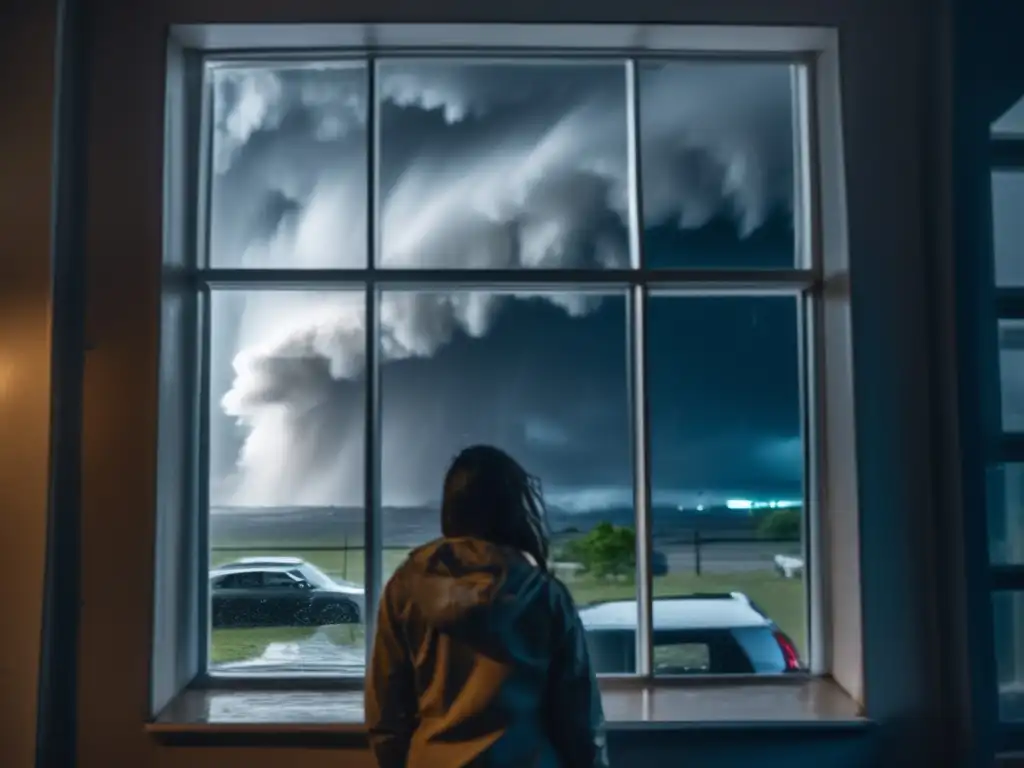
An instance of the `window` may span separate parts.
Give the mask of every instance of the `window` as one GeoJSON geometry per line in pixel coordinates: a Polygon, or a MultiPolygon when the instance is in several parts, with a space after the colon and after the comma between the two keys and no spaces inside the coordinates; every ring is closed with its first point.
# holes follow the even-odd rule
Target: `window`
{"type": "Polygon", "coordinates": [[[304,583],[298,578],[287,573],[272,571],[268,571],[263,573],[263,586],[266,588],[273,588],[277,589],[281,588],[296,589],[304,588],[304,583]]]}
{"type": "MultiPolygon", "coordinates": [[[[691,593],[742,594],[765,609],[764,616],[782,628],[806,656],[806,594],[803,578],[803,456],[799,338],[799,303],[793,296],[692,297],[652,292],[648,302],[648,342],[647,373],[652,485],[655,491],[652,533],[654,551],[667,558],[666,574],[654,578],[655,617],[658,603],[691,593]]],[[[721,613],[722,630],[746,626],[747,617],[721,613]]]]}
{"type": "Polygon", "coordinates": [[[486,442],[506,448],[543,481],[555,568],[581,608],[599,672],[642,675],[775,674],[806,670],[815,651],[809,585],[816,552],[807,533],[816,502],[812,457],[824,451],[813,414],[821,261],[816,239],[806,61],[746,58],[741,62],[664,53],[656,57],[535,52],[515,56],[385,55],[373,58],[346,53],[316,58],[209,56],[201,63],[204,94],[196,280],[202,339],[198,495],[206,531],[203,569],[264,565],[278,586],[302,573],[312,601],[329,594],[333,610],[287,603],[260,627],[218,620],[217,594],[233,575],[212,582],[201,628],[207,670],[220,678],[257,674],[362,676],[379,590],[410,549],[439,535],[440,485],[448,461],[465,445],[486,442]]]}
{"type": "Polygon", "coordinates": [[[1019,103],[993,124],[991,181],[992,199],[993,271],[995,280],[998,323],[996,330],[998,358],[999,412],[994,421],[1001,431],[992,460],[988,468],[987,492],[989,556],[995,590],[992,596],[996,658],[1001,718],[1008,722],[1024,723],[1024,667],[1020,650],[1024,643],[1024,486],[1024,330],[1024,310],[1020,290],[1024,283],[1024,230],[1021,226],[1021,211],[1024,206],[1024,141],[1020,132],[1021,109],[1019,103]]]}
{"type": "Polygon", "coordinates": [[[690,642],[667,644],[659,643],[657,636],[654,647],[654,667],[656,672],[665,673],[709,673],[711,669],[711,654],[709,646],[704,643],[690,642]]]}
{"type": "Polygon", "coordinates": [[[225,576],[219,579],[215,580],[214,585],[219,588],[228,590],[241,589],[259,589],[264,585],[259,572],[243,572],[241,573],[225,576]]]}

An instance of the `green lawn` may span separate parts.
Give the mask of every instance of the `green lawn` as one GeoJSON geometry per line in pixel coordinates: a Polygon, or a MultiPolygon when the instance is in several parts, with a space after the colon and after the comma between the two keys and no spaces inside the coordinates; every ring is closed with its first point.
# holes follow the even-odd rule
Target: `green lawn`
{"type": "MultiPolygon", "coordinates": [[[[719,574],[672,573],[654,579],[654,597],[703,593],[742,592],[759,605],[794,641],[806,656],[806,600],[802,581],[798,579],[783,579],[770,570],[719,574]]],[[[310,637],[316,630],[312,628],[289,628],[215,630],[212,634],[210,659],[215,663],[243,660],[259,656],[271,642],[292,642],[310,637]]],[[[364,580],[364,560],[362,551],[322,551],[297,548],[286,553],[275,547],[271,550],[257,549],[212,553],[211,566],[250,556],[287,554],[302,558],[318,566],[330,575],[360,583],[364,580]]],[[[578,604],[611,599],[628,599],[635,596],[635,584],[599,582],[585,576],[566,582],[578,604]]],[[[330,639],[338,645],[364,647],[363,628],[340,625],[324,629],[330,639]]],[[[386,579],[405,558],[406,551],[385,550],[383,562],[386,579]]]]}
{"type": "Polygon", "coordinates": [[[294,642],[310,638],[318,631],[326,632],[329,639],[338,646],[364,648],[365,637],[362,625],[338,625],[324,628],[302,627],[279,627],[244,629],[223,629],[213,630],[211,636],[210,659],[212,664],[242,661],[259,657],[270,643],[294,642]]]}

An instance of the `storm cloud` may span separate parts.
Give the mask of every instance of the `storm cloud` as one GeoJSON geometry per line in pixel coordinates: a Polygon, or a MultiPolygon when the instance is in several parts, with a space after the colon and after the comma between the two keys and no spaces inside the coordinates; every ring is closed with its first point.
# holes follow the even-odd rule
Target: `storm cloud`
{"type": "MultiPolygon", "coordinates": [[[[395,61],[380,64],[380,266],[532,269],[629,267],[629,148],[625,67],[620,63],[549,65],[395,61]]],[[[379,308],[383,387],[384,504],[421,504],[437,498],[443,464],[465,443],[487,439],[515,450],[568,506],[619,495],[631,483],[626,395],[625,298],[584,293],[383,292],[379,308]]],[[[360,291],[288,292],[218,292],[214,304],[212,493],[215,503],[253,506],[359,504],[362,498],[365,311],[360,291]]],[[[363,67],[337,63],[276,69],[220,68],[214,70],[214,175],[210,260],[214,266],[301,268],[361,267],[367,263],[367,117],[370,109],[363,67]]],[[[790,70],[785,66],[679,62],[644,65],[640,73],[642,219],[649,258],[685,261],[687,237],[706,240],[705,259],[717,253],[713,233],[724,232],[730,247],[758,249],[773,220],[783,220],[782,248],[789,247],[794,164],[790,70]]],[[[735,461],[746,450],[766,491],[799,487],[786,448],[794,437],[787,391],[780,390],[785,415],[767,418],[759,438],[718,437],[735,461]]],[[[740,493],[744,474],[727,468],[723,473],[673,480],[672,494],[740,493]]],[[[718,450],[706,439],[712,426],[691,421],[680,429],[705,443],[679,444],[691,467],[709,463],[718,450]]],[[[742,317],[778,313],[750,304],[738,308],[742,317]]]]}

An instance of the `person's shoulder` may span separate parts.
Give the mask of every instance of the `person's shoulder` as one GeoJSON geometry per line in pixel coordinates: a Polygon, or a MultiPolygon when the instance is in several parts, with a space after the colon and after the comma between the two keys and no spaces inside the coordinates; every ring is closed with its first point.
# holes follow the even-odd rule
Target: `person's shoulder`
{"type": "Polygon", "coordinates": [[[509,572],[519,575],[514,580],[524,592],[532,594],[535,600],[541,604],[545,605],[548,612],[561,613],[571,613],[575,611],[575,604],[571,591],[551,570],[539,568],[521,558],[509,572]]]}
{"type": "Polygon", "coordinates": [[[575,610],[575,601],[570,589],[560,578],[550,571],[545,571],[543,575],[546,581],[548,589],[553,600],[561,607],[575,610]]]}
{"type": "Polygon", "coordinates": [[[395,572],[396,574],[400,572],[406,573],[410,571],[422,569],[424,563],[435,550],[444,542],[444,538],[437,538],[410,549],[406,556],[399,565],[395,572]]]}

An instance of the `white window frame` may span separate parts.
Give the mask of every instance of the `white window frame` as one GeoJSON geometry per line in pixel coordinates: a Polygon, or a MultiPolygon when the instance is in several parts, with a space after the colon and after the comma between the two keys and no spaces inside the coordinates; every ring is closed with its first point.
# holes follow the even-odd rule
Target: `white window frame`
{"type": "MultiPolygon", "coordinates": [[[[830,675],[858,701],[862,700],[859,555],[846,216],[836,30],[827,28],[642,25],[387,24],[383,25],[185,25],[172,28],[169,48],[165,156],[165,244],[160,371],[174,372],[174,385],[161,386],[153,661],[150,704],[155,714],[186,686],[362,687],[362,678],[243,678],[207,674],[208,617],[207,463],[204,449],[208,423],[209,351],[205,342],[211,287],[354,287],[365,291],[367,316],[366,549],[367,638],[372,637],[373,607],[382,587],[379,512],[379,362],[376,344],[377,290],[388,287],[500,288],[513,284],[533,287],[629,287],[631,348],[630,383],[633,392],[643,393],[645,300],[647,285],[693,295],[778,293],[800,296],[804,465],[804,505],[809,669],[811,676],[830,675]],[[255,270],[198,268],[205,250],[207,180],[201,159],[209,154],[209,137],[200,130],[211,100],[201,87],[204,55],[270,60],[314,48],[359,58],[500,56],[629,60],[628,103],[632,128],[638,119],[635,61],[646,58],[675,59],[716,57],[802,64],[796,95],[800,171],[796,174],[797,254],[793,270],[644,269],[638,222],[641,207],[636,129],[631,131],[631,241],[634,270],[500,270],[428,269],[255,270]]],[[[646,397],[635,396],[633,441],[638,577],[638,671],[626,679],[652,684],[649,470],[646,434],[646,397]]],[[[368,123],[368,262],[377,251],[376,98],[368,123]]],[[[377,67],[367,66],[371,96],[377,67]]]]}

